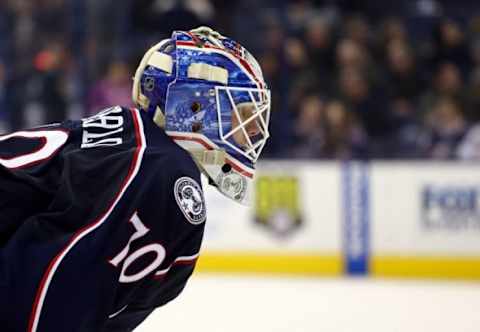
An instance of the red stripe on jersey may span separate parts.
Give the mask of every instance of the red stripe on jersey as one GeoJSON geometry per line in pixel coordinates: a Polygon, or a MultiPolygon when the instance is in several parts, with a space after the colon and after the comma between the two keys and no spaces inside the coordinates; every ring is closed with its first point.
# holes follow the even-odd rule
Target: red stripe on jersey
{"type": "Polygon", "coordinates": [[[176,259],[174,261],[169,267],[163,270],[159,271],[158,271],[151,277],[155,280],[161,280],[166,277],[166,276],[172,267],[179,265],[183,265],[183,266],[195,264],[199,257],[199,254],[187,257],[179,257],[176,259]]]}

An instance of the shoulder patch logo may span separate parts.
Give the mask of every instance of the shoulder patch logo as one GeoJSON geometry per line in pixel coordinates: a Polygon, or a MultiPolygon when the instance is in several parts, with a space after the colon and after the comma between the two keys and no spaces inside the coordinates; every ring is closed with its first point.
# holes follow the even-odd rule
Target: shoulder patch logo
{"type": "Polygon", "coordinates": [[[174,195],[179,208],[190,223],[196,225],[203,223],[206,219],[206,207],[203,192],[199,184],[193,179],[189,177],[181,177],[175,182],[174,191],[174,195]]]}

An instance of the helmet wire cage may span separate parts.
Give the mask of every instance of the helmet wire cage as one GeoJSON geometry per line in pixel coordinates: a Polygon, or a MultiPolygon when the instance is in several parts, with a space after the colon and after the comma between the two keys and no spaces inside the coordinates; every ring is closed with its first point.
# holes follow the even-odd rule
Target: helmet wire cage
{"type": "Polygon", "coordinates": [[[224,86],[216,86],[215,89],[220,138],[222,142],[245,157],[253,163],[257,161],[269,137],[269,130],[268,130],[270,115],[270,90],[266,89],[224,86]],[[239,109],[241,105],[249,105],[251,109],[251,113],[246,119],[241,113],[239,109]],[[221,94],[226,94],[231,109],[222,109],[221,94]],[[241,147],[233,138],[238,133],[244,136],[245,144],[241,147]],[[234,93],[240,93],[247,97],[240,103],[235,102],[234,93]],[[254,126],[258,132],[255,136],[251,136],[247,129],[250,126],[254,126]],[[233,129],[234,116],[237,120],[238,125],[233,129]],[[230,120],[225,122],[225,117],[230,120]]]}

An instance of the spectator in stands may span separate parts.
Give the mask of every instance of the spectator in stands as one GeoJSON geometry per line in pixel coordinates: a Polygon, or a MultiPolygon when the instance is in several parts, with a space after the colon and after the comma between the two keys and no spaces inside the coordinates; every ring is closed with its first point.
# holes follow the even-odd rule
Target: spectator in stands
{"type": "Polygon", "coordinates": [[[362,127],[353,114],[347,110],[346,105],[342,102],[338,100],[332,100],[326,105],[324,113],[324,128],[325,142],[323,148],[322,157],[325,158],[339,159],[343,160],[348,159],[358,158],[362,159],[368,157],[367,144],[367,137],[362,127]]]}
{"type": "Polygon", "coordinates": [[[339,79],[339,94],[341,98],[347,106],[360,121],[371,140],[373,156],[377,156],[382,154],[384,150],[385,137],[390,135],[392,124],[390,121],[385,98],[385,92],[371,84],[360,70],[353,68],[346,68],[341,71],[339,79]]]}
{"type": "Polygon", "coordinates": [[[336,65],[340,68],[352,68],[365,71],[367,70],[368,62],[368,54],[364,46],[358,43],[351,39],[345,38],[340,40],[336,48],[336,65]]]}
{"type": "Polygon", "coordinates": [[[104,108],[113,105],[118,105],[133,106],[131,98],[131,81],[132,73],[127,63],[120,60],[116,60],[111,63],[108,68],[105,77],[94,84],[89,94],[89,106],[87,115],[92,115],[104,108]]]}
{"type": "Polygon", "coordinates": [[[401,96],[413,100],[417,98],[423,90],[425,83],[420,72],[417,71],[416,62],[413,52],[405,40],[398,39],[392,39],[387,46],[387,71],[386,79],[389,95],[390,97],[401,96]]]}
{"type": "Polygon", "coordinates": [[[67,95],[65,77],[65,67],[68,61],[69,55],[65,48],[64,43],[56,40],[51,40],[36,55],[33,62],[33,74],[26,81],[25,94],[26,104],[23,113],[22,127],[30,127],[46,123],[52,123],[61,121],[66,118],[67,106],[67,95]]]}
{"type": "Polygon", "coordinates": [[[166,1],[144,0],[131,1],[132,5],[131,12],[132,26],[139,34],[140,37],[143,33],[143,38],[152,38],[151,35],[165,35],[170,34],[172,30],[187,30],[193,27],[203,25],[208,25],[213,17],[214,12],[214,8],[209,0],[176,0],[166,1]]]}
{"type": "Polygon", "coordinates": [[[344,38],[339,41],[336,47],[335,62],[337,71],[336,75],[338,76],[343,70],[351,70],[361,72],[369,82],[371,84],[377,84],[380,80],[380,68],[374,63],[368,50],[364,45],[360,44],[352,39],[344,38]]]}
{"type": "Polygon", "coordinates": [[[371,35],[370,26],[367,20],[362,16],[357,14],[353,16],[346,18],[344,24],[344,33],[346,38],[350,39],[357,44],[362,46],[368,49],[371,45],[370,46],[371,39],[371,35]]]}
{"type": "Polygon", "coordinates": [[[285,75],[289,85],[288,102],[289,107],[295,110],[302,101],[302,100],[310,91],[318,86],[318,77],[316,76],[311,64],[305,45],[299,38],[290,38],[285,41],[284,52],[285,66],[282,72],[285,75]]]}
{"type": "Polygon", "coordinates": [[[323,157],[323,150],[325,146],[324,125],[323,121],[325,109],[325,102],[316,94],[312,94],[305,97],[299,105],[297,118],[294,127],[294,136],[295,140],[290,149],[290,155],[295,158],[319,158],[323,157]]]}
{"type": "Polygon", "coordinates": [[[378,35],[381,45],[387,45],[394,40],[407,42],[408,38],[408,34],[404,22],[400,18],[396,17],[390,17],[381,22],[380,27],[378,31],[378,35]]]}
{"type": "Polygon", "coordinates": [[[317,76],[319,81],[319,89],[326,91],[330,88],[332,79],[334,74],[334,61],[333,46],[334,38],[331,25],[330,24],[325,17],[319,15],[313,17],[307,24],[304,38],[308,54],[311,61],[312,68],[317,76]]]}
{"type": "Polygon", "coordinates": [[[456,65],[464,76],[467,74],[471,63],[468,46],[466,40],[465,34],[460,25],[456,22],[450,19],[446,19],[441,22],[437,28],[434,58],[434,65],[438,64],[442,62],[449,62],[456,65]]]}
{"type": "Polygon", "coordinates": [[[431,112],[437,101],[443,97],[449,97],[457,99],[459,102],[464,103],[464,85],[460,70],[454,63],[449,62],[445,62],[440,64],[433,78],[432,84],[429,91],[428,91],[421,97],[420,106],[420,115],[423,116],[431,112]]]}
{"type": "Polygon", "coordinates": [[[286,7],[285,12],[287,24],[293,32],[297,33],[303,29],[310,18],[314,9],[312,2],[308,0],[297,0],[293,1],[288,1],[286,7]]]}
{"type": "Polygon", "coordinates": [[[463,139],[460,143],[457,149],[456,153],[456,157],[462,160],[476,161],[480,161],[480,124],[476,124],[470,128],[463,139]]]}
{"type": "Polygon", "coordinates": [[[429,147],[427,156],[434,159],[452,159],[456,157],[457,153],[457,148],[467,132],[468,127],[462,112],[461,104],[453,98],[449,97],[441,97],[434,105],[433,111],[429,114],[427,116],[425,120],[430,130],[429,147]]]}
{"type": "Polygon", "coordinates": [[[403,96],[397,96],[392,99],[389,106],[390,116],[394,125],[392,129],[392,134],[389,138],[388,142],[389,148],[385,153],[384,158],[410,159],[425,158],[429,137],[425,133],[425,129],[422,122],[417,119],[415,103],[403,96]]]}

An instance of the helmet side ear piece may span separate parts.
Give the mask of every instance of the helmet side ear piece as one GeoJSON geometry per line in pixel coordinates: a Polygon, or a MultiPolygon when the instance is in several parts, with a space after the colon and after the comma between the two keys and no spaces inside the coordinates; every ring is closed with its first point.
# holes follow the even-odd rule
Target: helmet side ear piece
{"type": "Polygon", "coordinates": [[[143,83],[144,90],[142,93],[142,79],[148,66],[151,66],[154,70],[161,71],[166,77],[170,76],[172,80],[174,79],[173,75],[174,69],[174,60],[172,56],[160,51],[172,40],[168,39],[165,39],[150,48],[145,54],[136,70],[135,75],[133,78],[132,93],[132,99],[135,105],[144,110],[148,111],[153,106],[155,107],[154,117],[159,118],[155,122],[163,128],[165,124],[163,116],[163,110],[161,110],[159,105],[152,105],[151,100],[145,93],[145,90],[154,91],[156,82],[152,76],[147,82],[146,78],[143,83]]]}
{"type": "Polygon", "coordinates": [[[131,97],[137,106],[152,116],[154,122],[159,126],[179,145],[190,153],[202,172],[221,193],[241,204],[248,204],[255,168],[255,164],[269,135],[268,130],[270,111],[270,93],[263,79],[260,67],[251,54],[236,42],[207,27],[202,27],[189,31],[175,31],[170,38],[162,41],[148,50],[142,59],[135,73],[131,97]]]}

